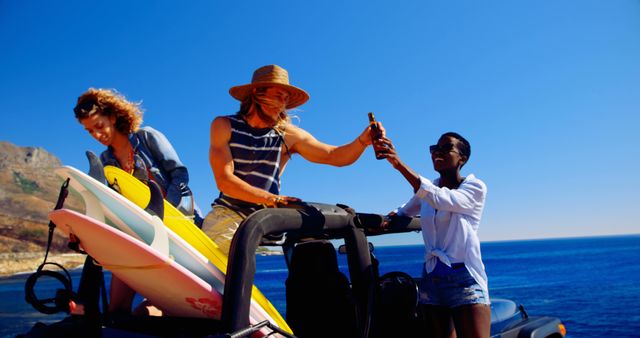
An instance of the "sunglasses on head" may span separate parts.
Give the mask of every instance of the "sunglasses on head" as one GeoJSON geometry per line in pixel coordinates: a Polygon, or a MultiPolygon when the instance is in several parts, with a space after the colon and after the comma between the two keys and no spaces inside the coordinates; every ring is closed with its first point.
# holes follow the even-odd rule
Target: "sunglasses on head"
{"type": "Polygon", "coordinates": [[[437,145],[431,145],[429,146],[429,150],[431,154],[438,152],[444,154],[452,152],[460,154],[455,148],[455,145],[451,143],[448,143],[441,146],[437,145]]]}
{"type": "Polygon", "coordinates": [[[97,111],[102,109],[102,107],[94,100],[87,100],[74,108],[74,112],[76,115],[83,116],[87,116],[91,115],[97,111]]]}

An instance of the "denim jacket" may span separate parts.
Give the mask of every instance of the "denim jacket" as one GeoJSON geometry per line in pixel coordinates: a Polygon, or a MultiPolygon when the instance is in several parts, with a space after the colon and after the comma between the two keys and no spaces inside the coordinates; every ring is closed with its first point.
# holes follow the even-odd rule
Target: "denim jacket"
{"type": "MultiPolygon", "coordinates": [[[[150,127],[146,126],[138,129],[136,132],[130,134],[129,137],[135,156],[135,167],[133,175],[140,179],[151,179],[160,185],[167,201],[176,207],[181,199],[181,187],[188,186],[189,176],[187,169],[182,163],[173,147],[166,137],[160,132],[150,127]]],[[[111,165],[121,167],[118,161],[115,157],[110,147],[101,154],[101,160],[104,165],[111,165]]]]}

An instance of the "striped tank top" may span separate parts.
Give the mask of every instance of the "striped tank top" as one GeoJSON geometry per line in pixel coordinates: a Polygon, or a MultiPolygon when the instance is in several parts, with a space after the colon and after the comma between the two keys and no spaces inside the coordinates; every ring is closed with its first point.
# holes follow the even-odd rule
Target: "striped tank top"
{"type": "Polygon", "coordinates": [[[283,141],[283,137],[272,128],[254,128],[249,125],[241,118],[236,115],[225,116],[230,121],[231,129],[231,134],[229,145],[234,164],[234,174],[238,177],[252,186],[268,191],[274,194],[279,194],[280,186],[280,168],[281,152],[283,141]]]}

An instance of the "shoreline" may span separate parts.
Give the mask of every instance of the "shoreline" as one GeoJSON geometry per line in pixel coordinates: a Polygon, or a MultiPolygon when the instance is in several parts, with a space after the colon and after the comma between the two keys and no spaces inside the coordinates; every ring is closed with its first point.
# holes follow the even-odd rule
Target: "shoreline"
{"type": "MultiPolygon", "coordinates": [[[[0,253],[0,278],[35,272],[42,263],[44,259],[44,252],[21,252],[19,253],[0,253]]],[[[61,265],[68,270],[81,267],[85,260],[86,255],[78,253],[49,253],[47,260],[47,262],[56,263],[61,265]]]]}
{"type": "MultiPolygon", "coordinates": [[[[44,252],[14,252],[10,253],[0,253],[0,278],[9,277],[22,274],[29,274],[35,272],[42,263],[44,259],[44,252]]],[[[62,265],[65,269],[70,270],[82,267],[86,259],[86,255],[78,253],[48,253],[47,262],[56,263],[62,265]]],[[[272,250],[266,251],[258,251],[255,255],[264,256],[277,256],[284,254],[280,251],[272,250]]]]}

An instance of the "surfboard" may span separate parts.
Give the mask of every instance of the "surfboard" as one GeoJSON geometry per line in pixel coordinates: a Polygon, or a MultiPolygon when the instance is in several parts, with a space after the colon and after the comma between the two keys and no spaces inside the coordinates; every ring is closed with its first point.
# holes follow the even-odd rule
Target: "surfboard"
{"type": "MultiPolygon", "coordinates": [[[[227,267],[227,257],[209,237],[199,228],[193,223],[191,219],[185,216],[176,208],[172,204],[165,200],[164,203],[164,224],[189,243],[200,253],[209,259],[221,271],[226,271],[227,267]]],[[[117,185],[117,190],[125,197],[140,207],[143,208],[148,205],[151,198],[150,188],[147,185],[132,175],[117,167],[113,166],[104,166],[104,175],[107,181],[111,185],[117,185]]],[[[253,286],[252,293],[253,298],[272,318],[276,319],[279,327],[287,326],[286,322],[275,308],[257,287],[253,286]]]]}
{"type": "MultiPolygon", "coordinates": [[[[185,240],[222,270],[226,272],[227,261],[227,257],[209,237],[194,224],[192,220],[184,215],[176,208],[172,204],[165,200],[164,203],[164,216],[163,220],[164,224],[185,240]]],[[[132,175],[119,168],[112,166],[104,166],[104,172],[107,182],[111,185],[117,185],[120,194],[141,208],[145,208],[149,203],[151,196],[149,187],[144,183],[132,175]]]]}
{"type": "MultiPolygon", "coordinates": [[[[205,255],[195,249],[192,245],[163,223],[158,217],[152,216],[137,205],[100,182],[72,167],[66,166],[56,169],[56,173],[63,178],[71,178],[70,183],[71,187],[82,195],[85,201],[87,216],[113,227],[149,245],[160,235],[156,233],[167,233],[169,253],[175,260],[179,264],[212,286],[213,290],[219,294],[223,294],[226,268],[226,256],[216,247],[209,246],[210,254],[205,255]],[[211,256],[213,261],[206,257],[211,256]]],[[[250,323],[256,323],[267,319],[285,331],[292,332],[283,318],[261,293],[253,291],[251,300],[250,323]]],[[[191,226],[200,231],[192,222],[191,226]]],[[[219,312],[213,316],[219,318],[219,312]]],[[[143,294],[141,290],[135,290],[143,294]]]]}
{"type": "Polygon", "coordinates": [[[213,290],[211,286],[193,273],[175,262],[169,253],[168,246],[168,237],[158,233],[151,246],[104,223],[74,211],[66,209],[59,209],[49,213],[49,217],[57,226],[61,230],[68,235],[72,234],[79,238],[83,249],[101,265],[118,277],[169,315],[200,318],[213,318],[221,312],[222,300],[221,295],[213,290]]]}

